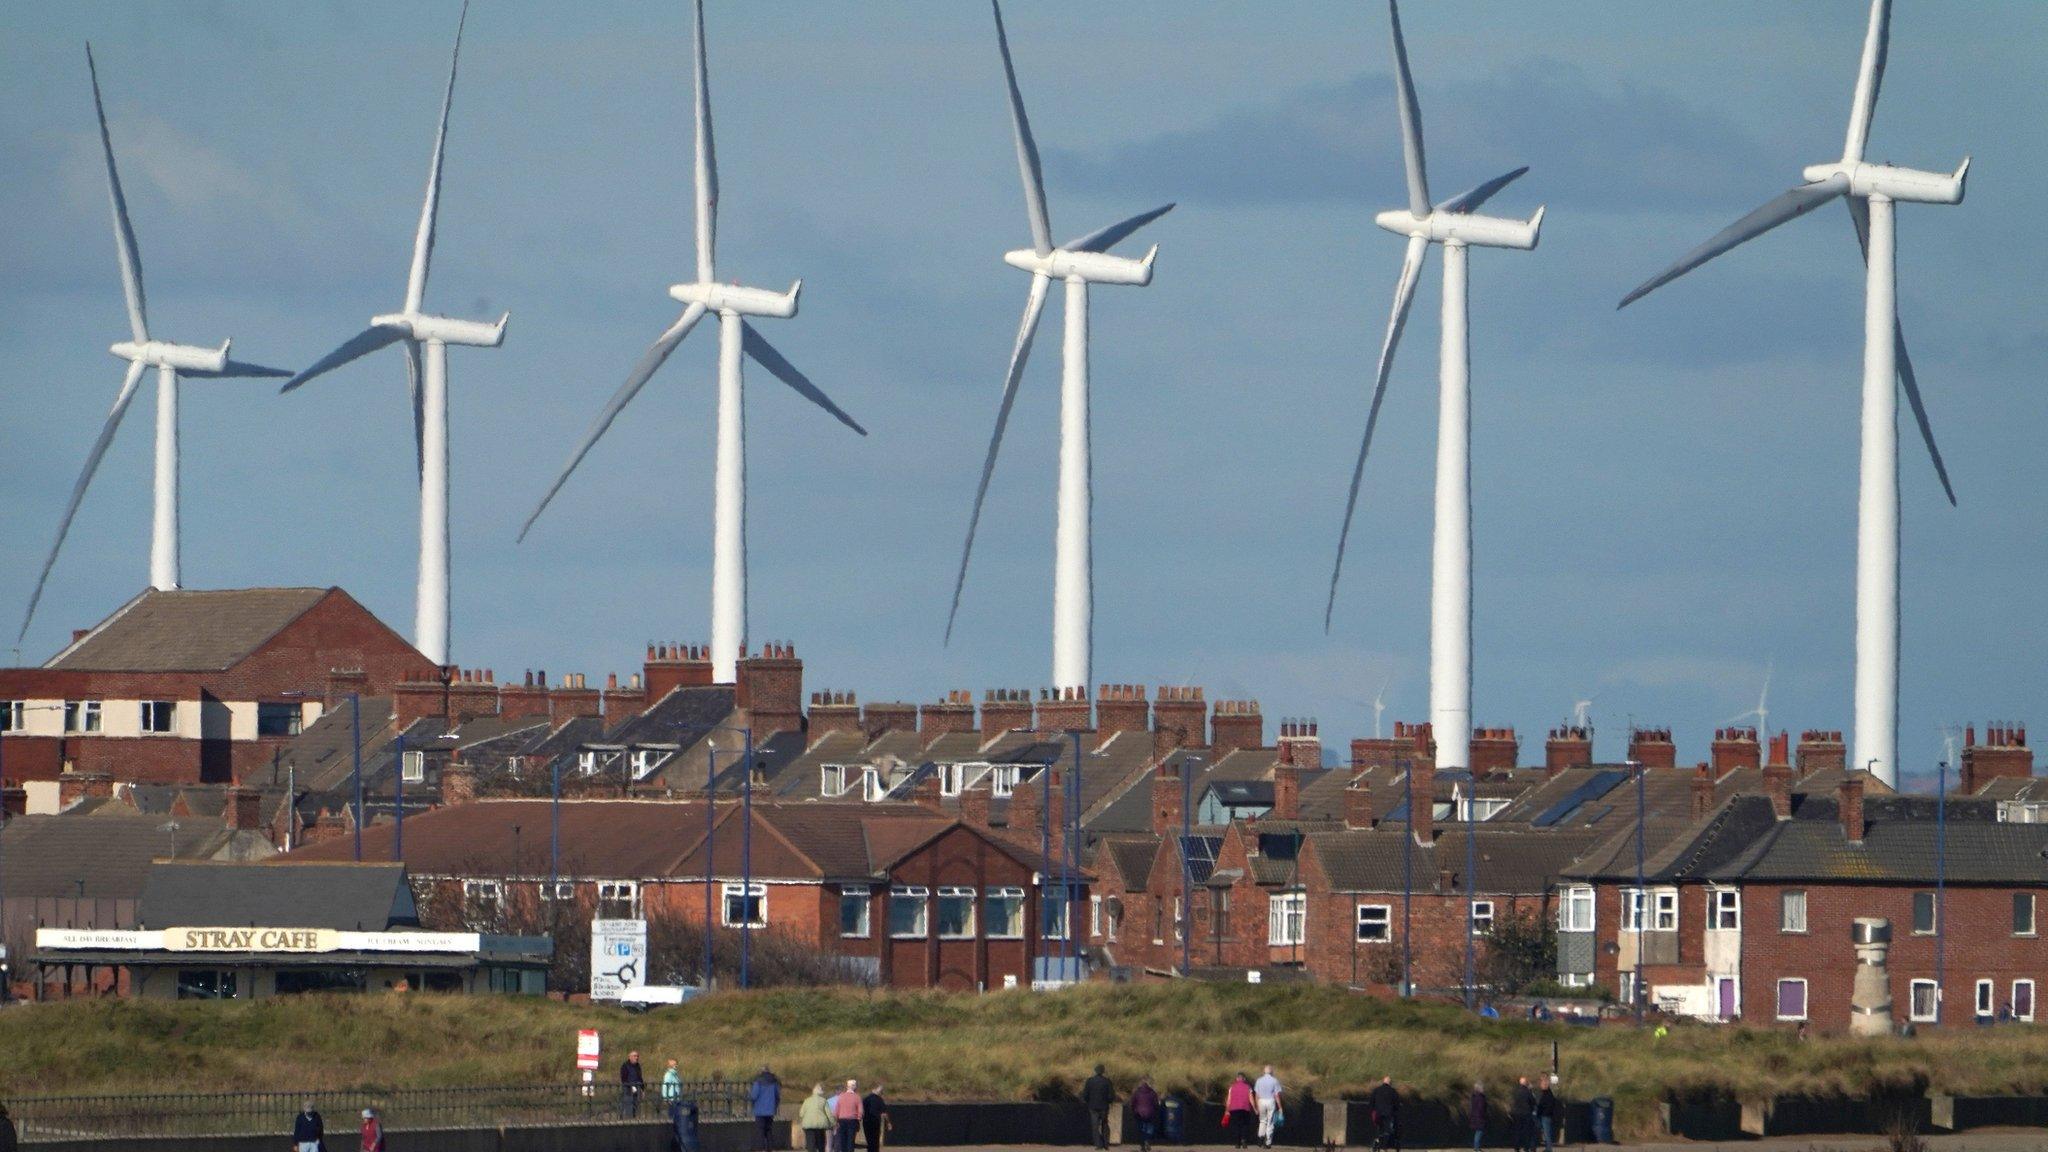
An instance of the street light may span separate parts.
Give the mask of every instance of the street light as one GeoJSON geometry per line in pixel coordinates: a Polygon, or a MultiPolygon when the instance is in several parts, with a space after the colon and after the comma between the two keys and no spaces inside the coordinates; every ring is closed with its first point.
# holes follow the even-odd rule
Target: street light
{"type": "Polygon", "coordinates": [[[749,987],[750,969],[751,930],[755,907],[751,877],[751,804],[754,748],[752,728],[723,725],[701,725],[678,723],[672,726],[679,731],[705,735],[707,762],[707,833],[705,845],[705,952],[702,980],[707,991],[711,987],[714,964],[713,936],[714,930],[714,903],[716,775],[715,746],[708,737],[718,732],[738,733],[744,743],[742,785],[742,894],[741,953],[739,979],[741,989],[749,987]]]}
{"type": "Polygon", "coordinates": [[[1636,941],[1633,989],[1634,1014],[1636,1023],[1640,1025],[1643,1019],[1646,994],[1643,972],[1644,937],[1649,924],[1650,902],[1645,879],[1645,841],[1646,801],[1644,765],[1640,761],[1630,760],[1625,763],[1634,771],[1636,779],[1637,814],[1635,843],[1636,871],[1636,941]]]}
{"type": "Polygon", "coordinates": [[[1188,754],[1181,760],[1182,798],[1182,824],[1180,850],[1182,877],[1181,976],[1186,979],[1191,973],[1190,952],[1193,918],[1191,898],[1191,884],[1192,864],[1188,854],[1192,831],[1193,768],[1205,762],[1200,755],[1188,754]]]}

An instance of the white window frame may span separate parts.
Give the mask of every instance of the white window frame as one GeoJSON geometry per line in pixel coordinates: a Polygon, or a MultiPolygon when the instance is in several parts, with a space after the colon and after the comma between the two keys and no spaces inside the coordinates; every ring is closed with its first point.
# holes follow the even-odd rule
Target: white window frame
{"type": "Polygon", "coordinates": [[[1711,888],[1710,928],[1716,931],[1739,931],[1741,927],[1741,907],[1740,890],[1732,887],[1711,888]]]}
{"type": "Polygon", "coordinates": [[[1674,932],[1678,930],[1679,894],[1675,888],[1653,888],[1653,930],[1659,932],[1674,932]]]}
{"type": "Polygon", "coordinates": [[[97,734],[103,731],[103,713],[102,702],[98,700],[67,700],[64,704],[64,732],[68,735],[97,734]]]}
{"type": "Polygon", "coordinates": [[[1471,900],[1469,912],[1471,934],[1476,938],[1490,937],[1495,918],[1495,901],[1489,900],[1471,900]]]}
{"type": "Polygon", "coordinates": [[[1040,888],[1040,913],[1038,927],[1042,940],[1066,940],[1071,938],[1072,930],[1071,892],[1063,885],[1056,895],[1051,884],[1040,888]]]}
{"type": "Polygon", "coordinates": [[[1777,980],[1774,990],[1774,1013],[1779,1021],[1807,1021],[1810,1013],[1810,987],[1807,979],[1800,977],[1783,977],[1777,980]],[[1784,993],[1787,985],[1797,985],[1800,990],[1800,1012],[1795,1015],[1785,1014],[1784,1009],[1784,993]]]}
{"type": "Polygon", "coordinates": [[[987,888],[983,897],[989,908],[983,911],[988,939],[1014,940],[1023,938],[1026,930],[1027,904],[1025,888],[1015,886],[987,888]],[[1005,905],[1006,914],[999,918],[992,910],[999,900],[1005,905]],[[1014,914],[1007,914],[1010,908],[1014,908],[1014,914]]]}
{"type": "Polygon", "coordinates": [[[2014,1019],[2025,1022],[2033,1022],[2038,1009],[2036,984],[2033,979],[2017,979],[2012,982],[2011,1004],[2014,1019]],[[2023,1014],[2019,1011],[2020,990],[2023,986],[2026,990],[2027,1011],[2023,1014]]]}
{"type": "Polygon", "coordinates": [[[1507,808],[1511,802],[1509,799],[1494,797],[1468,797],[1460,796],[1456,802],[1456,818],[1458,822],[1486,822],[1507,808]]]}
{"type": "Polygon", "coordinates": [[[1933,979],[1914,979],[1909,982],[1908,1007],[1909,1019],[1914,1022],[1933,1022],[1939,1019],[1939,1011],[1941,998],[1939,985],[1933,979]],[[1923,988],[1929,991],[1929,1008],[1926,1012],[1921,1011],[1919,994],[1923,988]]]}
{"type": "Polygon", "coordinates": [[[675,750],[646,748],[632,750],[630,762],[632,779],[637,782],[645,779],[661,769],[675,754],[675,750]]]}
{"type": "Polygon", "coordinates": [[[623,901],[627,904],[627,916],[614,918],[637,919],[642,917],[641,891],[639,882],[631,880],[601,880],[596,885],[598,915],[605,916],[605,906],[623,901]]]}
{"type": "Polygon", "coordinates": [[[963,901],[966,909],[966,923],[963,931],[948,931],[944,923],[944,916],[935,914],[941,909],[941,903],[936,903],[934,907],[936,922],[933,926],[940,940],[972,940],[977,938],[979,916],[978,895],[974,887],[962,886],[943,886],[937,889],[938,902],[950,900],[963,901]]]}
{"type": "Polygon", "coordinates": [[[1090,894],[1090,939],[1101,939],[1103,932],[1103,906],[1102,896],[1098,894],[1090,894]]]}
{"type": "Polygon", "coordinates": [[[2033,892],[2014,892],[2013,896],[2014,920],[2018,920],[2017,913],[2023,899],[2027,914],[2028,927],[2024,930],[2019,929],[2016,924],[2012,933],[2015,937],[2032,938],[2038,935],[2038,903],[2033,892]]]}
{"type": "Polygon", "coordinates": [[[1941,908],[1937,894],[1931,890],[1917,890],[1911,893],[1909,909],[1911,924],[1911,934],[1918,936],[1932,936],[1939,933],[1941,908]],[[1923,895],[1930,910],[1929,928],[1923,930],[1918,925],[1918,909],[1923,895]]]}
{"type": "Polygon", "coordinates": [[[1617,995],[1619,1003],[1632,1006],[1636,1002],[1639,991],[1639,974],[1633,970],[1617,972],[1617,995]]]}
{"type": "Polygon", "coordinates": [[[842,887],[839,891],[840,901],[840,938],[845,939],[869,939],[872,935],[872,894],[866,890],[842,887]],[[858,931],[847,931],[845,912],[850,900],[857,903],[860,910],[858,931]]]}
{"type": "Polygon", "coordinates": [[[989,775],[991,796],[1001,798],[1011,796],[1021,777],[1021,767],[1016,765],[995,765],[991,767],[989,775]]]}
{"type": "Polygon", "coordinates": [[[401,776],[404,783],[413,784],[423,783],[426,777],[425,752],[420,750],[406,750],[403,754],[401,769],[401,776]]]}
{"type": "Polygon", "coordinates": [[[1982,1019],[1994,1018],[1996,1011],[1996,984],[1993,979],[1981,978],[1975,981],[1974,1001],[1975,1005],[1975,1017],[1982,1019]]]}
{"type": "Polygon", "coordinates": [[[1388,904],[1361,904],[1356,907],[1354,928],[1355,940],[1360,943],[1391,943],[1393,939],[1392,926],[1392,906],[1388,904]]]}
{"type": "Polygon", "coordinates": [[[1787,889],[1780,892],[1780,931],[1784,934],[1807,934],[1809,930],[1809,908],[1808,889],[1787,889]],[[1796,903],[1797,914],[1795,927],[1793,911],[1796,903]]]}
{"type": "Polygon", "coordinates": [[[749,883],[728,881],[722,884],[720,908],[722,925],[728,927],[747,927],[759,929],[768,927],[768,885],[759,881],[749,883]],[[732,903],[736,898],[741,901],[744,915],[745,904],[753,903],[754,917],[749,921],[735,920],[732,915],[732,903]]]}
{"type": "Polygon", "coordinates": [[[1174,895],[1172,909],[1172,934],[1174,941],[1178,942],[1182,940],[1186,931],[1186,909],[1181,895],[1174,895]]]}
{"type": "Polygon", "coordinates": [[[1594,974],[1589,972],[1566,972],[1559,975],[1558,980],[1561,985],[1567,987],[1590,987],[1594,980],[1594,974]]]}
{"type": "Polygon", "coordinates": [[[891,887],[887,899],[888,912],[885,927],[890,939],[927,939],[930,931],[930,893],[927,887],[914,885],[896,885],[891,887]],[[899,900],[907,902],[914,900],[918,911],[915,930],[899,932],[895,929],[893,912],[899,900]]]}
{"type": "Polygon", "coordinates": [[[463,881],[463,892],[465,915],[472,910],[482,910],[487,903],[493,914],[504,910],[504,886],[502,881],[497,879],[469,879],[463,881]]]}
{"type": "Polygon", "coordinates": [[[2039,823],[2048,822],[2043,816],[2048,816],[2048,804],[2037,802],[2015,801],[2001,801],[1997,809],[1997,818],[1999,822],[2021,823],[2039,823]]]}
{"type": "Polygon", "coordinates": [[[26,700],[6,700],[0,702],[0,732],[24,732],[26,725],[26,700]]]}
{"type": "Polygon", "coordinates": [[[576,766],[578,774],[587,777],[595,775],[597,770],[597,753],[593,750],[582,750],[578,752],[576,766]]]}
{"type": "Polygon", "coordinates": [[[290,701],[258,701],[257,706],[257,732],[260,737],[279,739],[295,737],[303,733],[305,721],[304,706],[290,701]],[[271,710],[271,715],[287,717],[283,733],[264,733],[261,727],[265,709],[271,710]]]}
{"type": "Polygon", "coordinates": [[[550,894],[548,881],[541,881],[536,884],[537,895],[544,902],[573,902],[576,898],[576,884],[571,881],[554,881],[554,891],[550,894]]]}
{"type": "Polygon", "coordinates": [[[939,766],[940,794],[946,797],[956,797],[960,794],[965,774],[964,764],[944,764],[939,766]]]}
{"type": "Polygon", "coordinates": [[[1306,892],[1295,891],[1278,893],[1269,896],[1268,941],[1270,947],[1297,946],[1306,944],[1306,892]]]}
{"type": "Polygon", "coordinates": [[[1586,885],[1575,885],[1564,888],[1560,893],[1558,916],[1558,929],[1562,932],[1591,932],[1596,929],[1597,917],[1596,893],[1593,887],[1586,885]]]}
{"type": "Polygon", "coordinates": [[[138,702],[139,730],[145,735],[172,735],[176,733],[177,713],[176,702],[165,700],[145,700],[138,702]]]}

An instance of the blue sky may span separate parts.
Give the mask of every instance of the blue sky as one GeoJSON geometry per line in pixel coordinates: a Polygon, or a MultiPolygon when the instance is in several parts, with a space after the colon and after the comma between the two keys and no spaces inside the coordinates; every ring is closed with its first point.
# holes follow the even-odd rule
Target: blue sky
{"type": "MultiPolygon", "coordinates": [[[[1479,252],[1472,262],[1477,720],[1539,734],[1588,695],[1608,755],[1630,721],[1675,726],[1685,755],[1754,699],[1771,661],[1773,724],[1849,729],[1861,276],[1845,214],[1824,209],[1616,314],[1612,304],[1641,278],[1839,151],[1864,20],[1861,2],[1483,5],[1456,0],[1406,10],[1435,188],[1446,193],[1522,163],[1533,171],[1494,203],[1504,215],[1551,207],[1536,253],[1479,252]]],[[[1008,14],[1021,82],[1044,153],[1055,233],[1069,236],[1170,199],[1153,286],[1093,293],[1097,680],[1195,684],[1321,721],[1328,741],[1371,732],[1371,699],[1385,687],[1388,719],[1424,717],[1438,269],[1425,273],[1370,466],[1333,633],[1321,632],[1322,595],[1400,247],[1369,218],[1403,202],[1383,9],[1371,4],[1014,3],[1008,14]]],[[[997,473],[952,647],[940,646],[950,582],[1025,280],[998,256],[1028,241],[989,13],[977,3],[713,4],[708,15],[722,186],[720,273],[771,287],[804,277],[803,313],[767,334],[874,434],[862,441],[756,369],[749,376],[752,634],[796,641],[812,685],[926,701],[953,687],[1038,686],[1048,673],[1058,316],[1049,315],[997,473]]],[[[0,15],[0,539],[0,604],[24,605],[71,481],[120,380],[105,347],[125,331],[81,43],[94,41],[160,335],[297,366],[400,301],[455,3],[164,3],[12,6],[0,15]]],[[[455,104],[430,307],[459,316],[513,315],[502,350],[452,352],[455,657],[506,671],[632,671],[648,638],[700,641],[707,633],[713,344],[704,328],[672,358],[521,546],[514,532],[587,421],[677,309],[664,290],[692,268],[687,7],[475,0],[455,104]]],[[[1901,450],[1905,537],[1902,756],[1912,772],[1939,758],[1941,723],[2042,715],[2048,543],[2042,184],[2048,6],[1900,1],[1871,157],[1940,171],[1976,157],[1964,206],[1900,210],[1901,311],[1962,506],[1948,509],[1909,424],[1901,450]]],[[[384,352],[281,399],[259,382],[186,385],[184,575],[192,587],[339,583],[404,631],[411,623],[416,505],[401,357],[384,352]]],[[[21,654],[38,660],[146,580],[151,399],[143,396],[97,479],[21,654]]]]}

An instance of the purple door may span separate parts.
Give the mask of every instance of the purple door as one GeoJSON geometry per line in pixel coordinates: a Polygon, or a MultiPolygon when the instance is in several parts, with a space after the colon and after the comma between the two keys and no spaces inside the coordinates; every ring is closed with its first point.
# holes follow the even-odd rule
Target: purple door
{"type": "Polygon", "coordinates": [[[1734,1019],[1736,1013],[1736,984],[1733,978],[1722,977],[1717,979],[1718,993],[1718,1016],[1724,1020],[1734,1019]]]}

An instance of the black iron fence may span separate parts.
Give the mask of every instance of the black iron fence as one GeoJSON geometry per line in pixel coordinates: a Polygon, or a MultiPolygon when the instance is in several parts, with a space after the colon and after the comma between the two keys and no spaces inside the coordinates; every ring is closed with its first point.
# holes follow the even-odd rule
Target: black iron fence
{"type": "MultiPolygon", "coordinates": [[[[656,1078],[630,1097],[615,1078],[515,1086],[343,1090],[331,1091],[15,1097],[3,1099],[25,1142],[159,1135],[196,1136],[278,1135],[287,1138],[302,1108],[309,1100],[332,1132],[354,1131],[365,1108],[374,1110],[388,1129],[459,1128],[657,1118],[665,1115],[671,1097],[656,1078]]],[[[685,1080],[676,1091],[678,1098],[697,1104],[701,1120],[738,1119],[748,1115],[747,1085],[723,1080],[685,1080]]]]}

